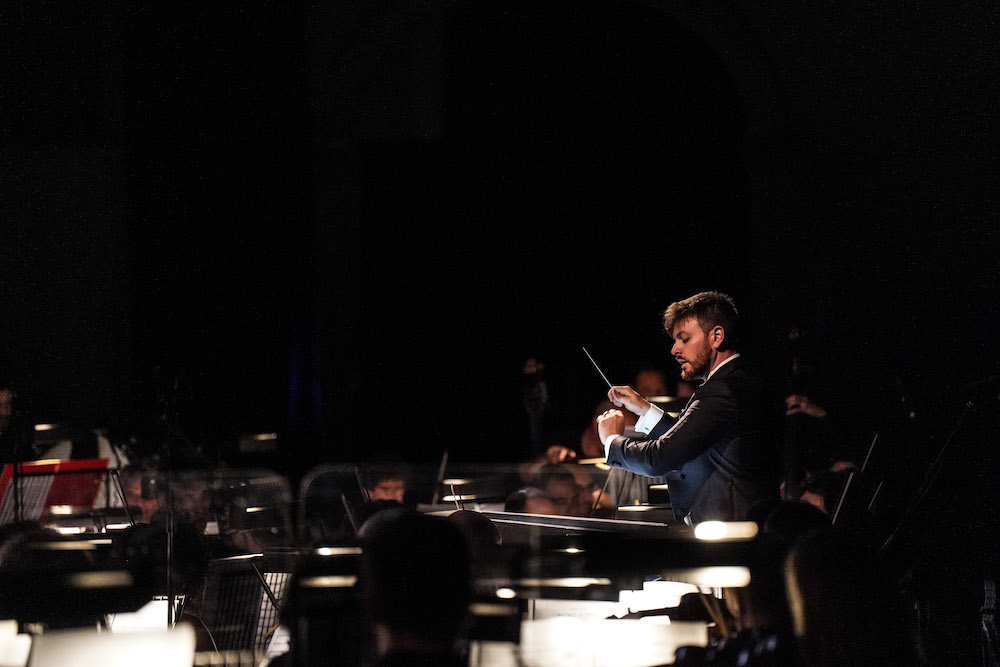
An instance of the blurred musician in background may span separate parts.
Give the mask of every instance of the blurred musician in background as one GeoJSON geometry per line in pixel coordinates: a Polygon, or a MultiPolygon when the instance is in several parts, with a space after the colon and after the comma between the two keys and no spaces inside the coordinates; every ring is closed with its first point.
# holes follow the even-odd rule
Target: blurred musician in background
{"type": "Polygon", "coordinates": [[[505,499],[504,511],[509,512],[550,515],[557,514],[555,506],[551,499],[543,490],[533,487],[524,487],[513,492],[505,499]]]}
{"type": "Polygon", "coordinates": [[[458,667],[469,663],[457,650],[456,642],[469,621],[468,610],[472,597],[472,572],[471,547],[458,522],[398,507],[382,511],[370,518],[362,527],[359,539],[362,550],[360,586],[366,619],[372,630],[375,645],[371,651],[374,667],[398,667],[414,665],[433,665],[443,667],[458,667]]]}
{"type": "Polygon", "coordinates": [[[372,500],[390,500],[402,503],[406,492],[406,481],[404,476],[400,474],[396,474],[391,471],[386,471],[377,479],[373,479],[367,489],[369,496],[372,500]]]}
{"type": "Polygon", "coordinates": [[[668,383],[666,374],[658,369],[650,367],[643,367],[636,373],[635,388],[638,393],[644,397],[661,396],[666,396],[670,393],[668,389],[668,383]]]}
{"type": "Polygon", "coordinates": [[[626,418],[620,410],[610,409],[598,418],[598,428],[608,464],[650,477],[669,474],[670,498],[676,520],[691,524],[707,520],[742,520],[765,514],[779,500],[777,452],[766,431],[766,405],[762,387],[739,353],[739,315],[732,298],[719,292],[703,292],[670,305],[664,313],[664,328],[673,341],[671,353],[681,367],[681,379],[702,381],[676,421],[629,386],[614,386],[608,393],[609,400],[639,417],[633,429],[648,436],[647,440],[624,437],[626,418]]]}
{"type": "MultiPolygon", "coordinates": [[[[10,437],[13,430],[9,427],[13,424],[15,394],[12,383],[0,377],[0,441],[6,442],[10,437]]],[[[8,457],[5,452],[4,461],[13,460],[13,453],[8,457]]]]}
{"type": "Polygon", "coordinates": [[[364,480],[365,492],[369,501],[394,501],[400,503],[404,502],[410,475],[409,468],[398,455],[391,453],[383,453],[380,457],[368,465],[363,476],[364,480]]]}
{"type": "Polygon", "coordinates": [[[535,486],[543,491],[551,501],[555,509],[554,514],[569,516],[585,516],[589,513],[592,501],[587,487],[581,485],[573,472],[567,465],[559,464],[546,464],[539,469],[535,486]]]}
{"type": "Polygon", "coordinates": [[[19,400],[14,380],[4,371],[0,369],[0,463],[12,463],[16,461],[28,461],[36,459],[38,454],[33,448],[31,425],[19,408],[19,400]]]}
{"type": "Polygon", "coordinates": [[[162,506],[164,500],[158,483],[158,476],[154,470],[135,466],[129,466],[121,471],[119,475],[120,483],[128,505],[132,513],[132,520],[136,523],[149,524],[162,506]]]}

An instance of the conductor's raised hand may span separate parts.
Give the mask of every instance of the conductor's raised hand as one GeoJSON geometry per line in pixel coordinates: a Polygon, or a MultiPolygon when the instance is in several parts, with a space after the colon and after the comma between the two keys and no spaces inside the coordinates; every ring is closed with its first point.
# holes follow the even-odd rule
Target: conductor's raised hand
{"type": "Polygon", "coordinates": [[[647,401],[637,392],[629,386],[613,386],[608,393],[608,399],[617,407],[624,407],[639,417],[643,416],[650,408],[652,404],[647,401]]]}
{"type": "Polygon", "coordinates": [[[623,413],[619,410],[611,409],[598,416],[597,421],[598,433],[602,443],[609,435],[620,435],[624,433],[625,421],[623,413]]]}

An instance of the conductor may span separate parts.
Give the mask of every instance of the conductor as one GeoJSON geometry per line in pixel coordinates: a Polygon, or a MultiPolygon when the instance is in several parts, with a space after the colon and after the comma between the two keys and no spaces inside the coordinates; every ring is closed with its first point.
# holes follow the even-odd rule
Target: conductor
{"type": "Polygon", "coordinates": [[[739,314],[731,297],[711,290],[671,304],[664,313],[664,327],[672,342],[671,353],[681,368],[681,379],[702,382],[675,421],[629,386],[612,386],[607,395],[615,406],[624,407],[639,417],[633,429],[649,439],[634,439],[623,436],[625,425],[624,413],[617,409],[606,410],[598,419],[598,428],[608,465],[651,477],[666,475],[674,518],[690,525],[707,520],[748,520],[764,514],[779,500],[776,449],[765,433],[766,407],[760,383],[739,354],[739,314]]]}

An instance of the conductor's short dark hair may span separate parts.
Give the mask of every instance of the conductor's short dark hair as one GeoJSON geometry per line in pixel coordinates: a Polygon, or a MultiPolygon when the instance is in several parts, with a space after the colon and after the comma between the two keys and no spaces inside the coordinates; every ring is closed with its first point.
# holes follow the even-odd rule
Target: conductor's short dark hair
{"type": "Polygon", "coordinates": [[[686,299],[672,303],[663,313],[663,322],[665,331],[672,335],[673,329],[679,322],[692,318],[697,320],[702,330],[706,333],[715,327],[720,326],[724,329],[726,349],[739,350],[741,335],[739,314],[734,301],[729,295],[715,291],[706,291],[694,295],[686,299]]]}

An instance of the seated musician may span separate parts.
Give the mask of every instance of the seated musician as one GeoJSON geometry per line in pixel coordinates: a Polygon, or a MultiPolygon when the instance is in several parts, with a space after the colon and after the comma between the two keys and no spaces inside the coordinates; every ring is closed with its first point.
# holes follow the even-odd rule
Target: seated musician
{"type": "Polygon", "coordinates": [[[402,507],[381,511],[366,521],[361,531],[362,563],[359,584],[363,593],[364,611],[375,641],[374,664],[378,667],[413,665],[457,666],[467,664],[456,649],[456,643],[468,619],[468,606],[472,596],[472,568],[470,547],[459,525],[444,518],[424,514],[402,507]]]}
{"type": "Polygon", "coordinates": [[[400,503],[404,502],[409,476],[409,468],[397,456],[388,454],[382,457],[378,462],[369,465],[364,475],[364,486],[369,501],[394,501],[400,503]]]}
{"type": "Polygon", "coordinates": [[[550,445],[542,455],[522,462],[517,467],[517,481],[520,487],[537,485],[537,476],[543,469],[556,465],[563,465],[576,477],[577,483],[596,494],[595,484],[592,471],[586,466],[579,465],[579,456],[577,451],[563,445],[550,445]]]}
{"type": "Polygon", "coordinates": [[[149,524],[162,506],[165,500],[156,483],[157,476],[155,471],[136,466],[130,466],[120,472],[120,482],[132,519],[136,523],[149,524]]]}
{"type": "Polygon", "coordinates": [[[717,292],[704,292],[670,305],[664,314],[664,328],[673,341],[671,352],[681,368],[681,379],[703,381],[675,421],[629,386],[613,386],[608,393],[608,399],[639,417],[634,429],[648,437],[644,439],[624,437],[625,417],[621,410],[611,409],[599,417],[598,427],[609,465],[652,477],[667,474],[675,520],[691,524],[707,520],[743,520],[766,505],[772,506],[779,501],[777,451],[765,434],[766,408],[761,385],[739,353],[739,316],[731,297],[717,292]]]}
{"type": "Polygon", "coordinates": [[[5,371],[0,368],[0,463],[12,463],[16,461],[29,461],[38,458],[38,452],[33,447],[31,426],[28,419],[21,412],[14,381],[5,371]]]}
{"type": "Polygon", "coordinates": [[[533,514],[553,515],[557,513],[556,508],[551,499],[543,490],[533,487],[524,487],[514,492],[505,500],[504,511],[509,512],[533,514]]]}
{"type": "Polygon", "coordinates": [[[570,516],[587,516],[590,511],[590,494],[585,492],[586,488],[578,482],[577,478],[567,466],[558,464],[546,464],[539,469],[536,484],[550,499],[554,506],[555,514],[570,516]]]}

